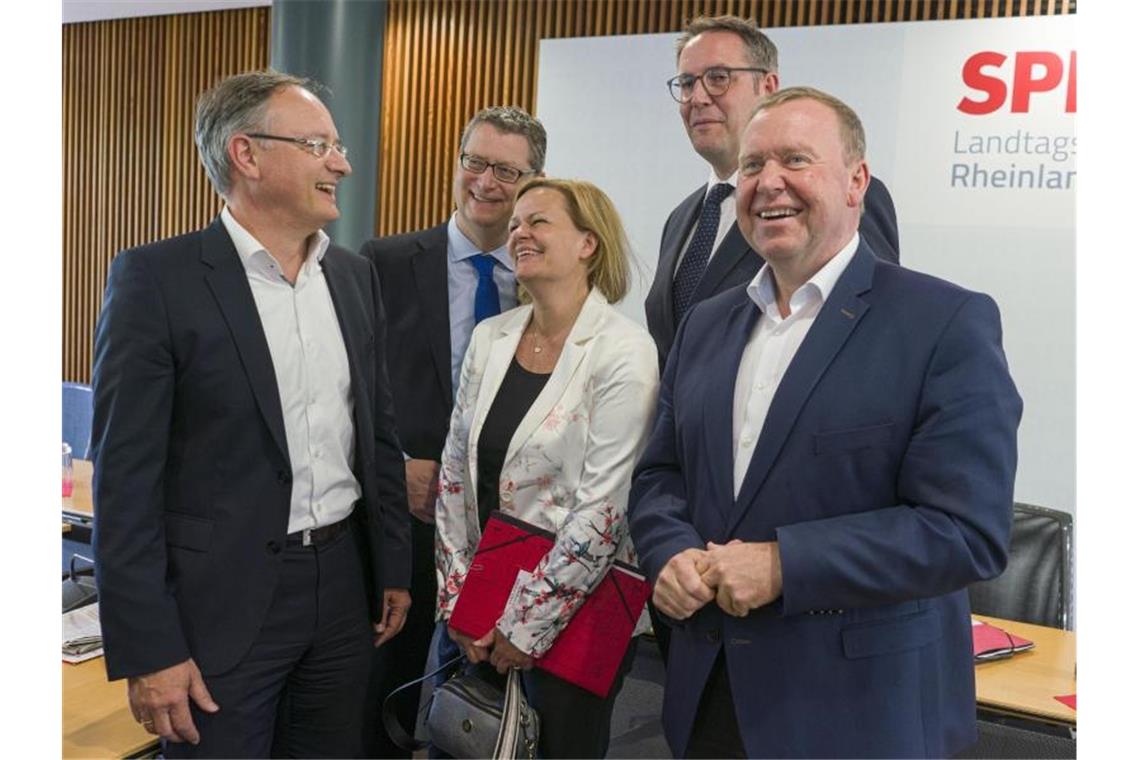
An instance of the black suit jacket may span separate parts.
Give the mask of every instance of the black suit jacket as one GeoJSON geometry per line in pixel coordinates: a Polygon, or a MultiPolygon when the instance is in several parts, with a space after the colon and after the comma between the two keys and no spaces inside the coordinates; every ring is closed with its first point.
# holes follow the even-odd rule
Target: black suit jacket
{"type": "MultiPolygon", "coordinates": [[[[244,267],[220,218],[203,230],[120,253],[112,264],[95,338],[93,438],[96,564],[108,676],[113,679],[155,671],[193,657],[205,675],[224,672],[241,660],[259,630],[276,588],[289,517],[292,474],[273,363],[244,267]]],[[[373,618],[379,619],[382,588],[409,586],[410,554],[402,464],[385,364],[385,321],[377,281],[369,265],[347,250],[330,246],[322,263],[349,359],[355,426],[354,472],[362,488],[362,500],[353,511],[369,575],[369,601],[373,618]]]]}
{"type": "MultiPolygon", "coordinates": [[[[675,336],[675,328],[672,288],[673,276],[684,245],[700,213],[707,187],[702,185],[671,212],[664,226],[657,269],[645,303],[647,326],[658,348],[660,364],[663,368],[675,336]]],[[[749,246],[735,222],[710,261],[692,297],[692,304],[751,280],[761,268],[762,260],[749,246]]],[[[860,237],[878,258],[897,264],[899,260],[898,228],[894,205],[888,189],[876,178],[872,177],[864,199],[865,209],[859,227],[860,237]]]]}
{"type": "Polygon", "coordinates": [[[448,285],[447,278],[447,222],[426,230],[372,240],[364,244],[360,253],[372,262],[378,275],[382,297],[391,320],[388,329],[389,349],[388,366],[396,408],[397,425],[405,452],[412,458],[439,461],[447,435],[453,403],[448,285]]]}

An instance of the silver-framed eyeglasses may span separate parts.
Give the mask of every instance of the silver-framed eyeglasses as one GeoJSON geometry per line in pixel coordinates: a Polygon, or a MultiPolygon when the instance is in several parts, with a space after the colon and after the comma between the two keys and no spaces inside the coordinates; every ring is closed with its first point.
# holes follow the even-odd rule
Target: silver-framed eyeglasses
{"type": "Polygon", "coordinates": [[[463,169],[474,174],[481,174],[489,167],[496,179],[505,183],[514,184],[522,177],[537,174],[537,171],[524,171],[504,163],[497,163],[488,161],[480,157],[465,153],[460,153],[460,163],[463,169]]]}
{"type": "Polygon", "coordinates": [[[347,158],[348,148],[338,140],[331,143],[320,139],[281,136],[262,133],[248,133],[248,137],[267,140],[272,140],[292,143],[300,146],[317,158],[325,158],[331,150],[336,150],[342,157],[347,158]]]}
{"type": "Polygon", "coordinates": [[[679,103],[687,103],[692,99],[697,81],[701,81],[708,95],[714,97],[724,94],[732,84],[734,72],[750,72],[764,74],[768,73],[767,69],[755,67],[731,67],[715,66],[709,68],[699,75],[681,74],[669,79],[666,83],[672,97],[679,103]]]}

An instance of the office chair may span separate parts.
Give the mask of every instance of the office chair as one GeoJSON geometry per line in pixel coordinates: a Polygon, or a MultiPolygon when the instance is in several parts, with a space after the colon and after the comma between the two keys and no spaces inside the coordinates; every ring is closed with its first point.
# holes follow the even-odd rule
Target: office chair
{"type": "Polygon", "coordinates": [[[1073,519],[1069,513],[1027,504],[1015,503],[1013,507],[1013,522],[1009,562],[1004,572],[997,578],[971,585],[968,590],[972,613],[1071,630],[1071,575],[1073,519]]]}
{"type": "Polygon", "coordinates": [[[80,383],[64,382],[62,386],[62,441],[71,445],[73,457],[81,459],[89,459],[93,410],[93,396],[91,387],[80,383]]]}

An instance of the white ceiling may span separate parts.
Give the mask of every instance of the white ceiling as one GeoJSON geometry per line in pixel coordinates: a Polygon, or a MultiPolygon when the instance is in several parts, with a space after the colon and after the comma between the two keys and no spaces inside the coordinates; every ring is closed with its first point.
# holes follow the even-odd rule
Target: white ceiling
{"type": "Polygon", "coordinates": [[[62,0],[63,8],[63,23],[71,23],[131,17],[151,16],[221,10],[271,5],[273,0],[62,0]]]}

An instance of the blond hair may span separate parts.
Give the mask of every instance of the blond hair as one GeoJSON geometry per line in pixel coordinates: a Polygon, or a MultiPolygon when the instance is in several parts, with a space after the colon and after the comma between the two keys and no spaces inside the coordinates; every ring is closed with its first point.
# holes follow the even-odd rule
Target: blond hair
{"type": "Polygon", "coordinates": [[[590,287],[596,287],[611,304],[618,302],[627,294],[630,284],[629,243],[619,215],[610,198],[598,187],[587,181],[535,177],[524,183],[517,193],[516,202],[529,191],[541,188],[547,188],[558,192],[562,197],[572,222],[578,230],[592,233],[598,242],[595,252],[587,261],[587,280],[590,287]]]}
{"type": "Polygon", "coordinates": [[[865,158],[866,144],[865,132],[860,119],[853,109],[838,98],[815,88],[800,86],[779,90],[768,96],[760,103],[752,114],[753,118],[760,112],[794,100],[805,99],[813,100],[831,109],[835,114],[839,123],[841,140],[844,146],[845,161],[849,164],[865,158]]]}

